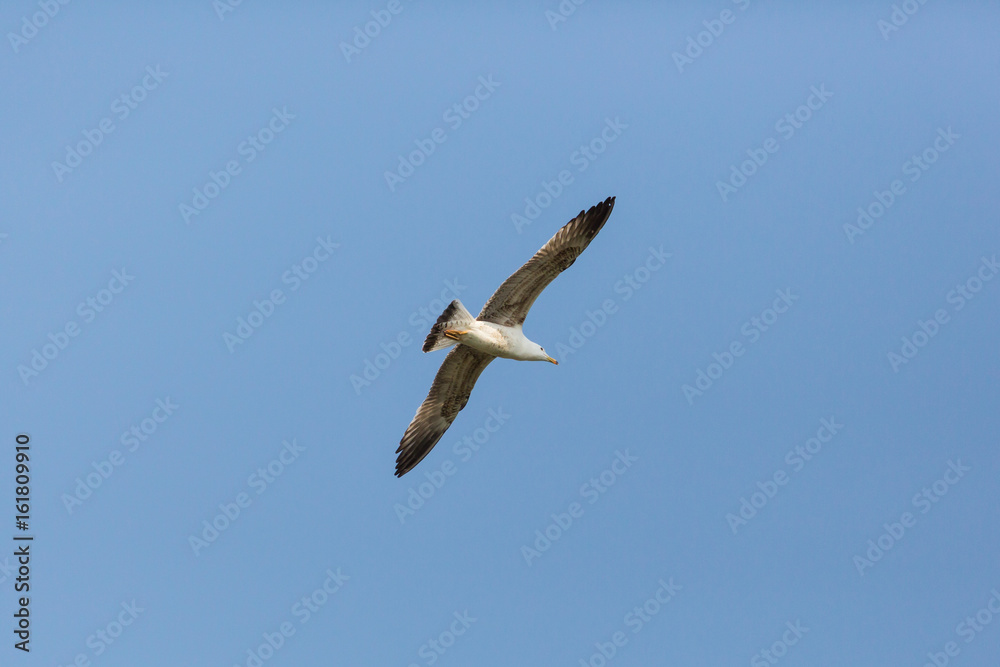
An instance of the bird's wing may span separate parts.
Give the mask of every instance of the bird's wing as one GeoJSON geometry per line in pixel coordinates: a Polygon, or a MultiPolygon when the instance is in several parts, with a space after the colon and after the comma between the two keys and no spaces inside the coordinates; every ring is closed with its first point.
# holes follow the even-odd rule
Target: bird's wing
{"type": "Polygon", "coordinates": [[[463,409],[480,374],[496,356],[459,344],[447,355],[436,375],[428,394],[406,430],[397,450],[396,477],[401,476],[418,464],[438,442],[451,425],[459,411],[463,409]]]}
{"type": "Polygon", "coordinates": [[[484,306],[477,319],[492,322],[506,326],[522,325],[534,301],[556,276],[573,264],[577,257],[582,253],[604,225],[613,209],[615,198],[610,197],[603,202],[580,214],[565,225],[526,263],[507,279],[496,291],[484,306]]]}

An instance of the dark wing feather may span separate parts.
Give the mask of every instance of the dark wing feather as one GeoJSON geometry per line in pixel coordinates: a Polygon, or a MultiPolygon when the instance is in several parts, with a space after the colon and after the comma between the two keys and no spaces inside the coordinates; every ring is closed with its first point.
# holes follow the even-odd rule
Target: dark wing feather
{"type": "Polygon", "coordinates": [[[427,396],[409,425],[397,449],[396,476],[400,477],[419,463],[439,441],[451,425],[459,411],[463,409],[480,374],[495,357],[460,343],[446,357],[437,373],[427,396]]]}
{"type": "Polygon", "coordinates": [[[538,296],[560,273],[573,264],[577,257],[582,253],[604,225],[613,209],[615,198],[610,197],[603,202],[580,214],[565,225],[525,264],[506,280],[496,291],[484,306],[477,319],[507,326],[522,325],[530,308],[538,296]]]}

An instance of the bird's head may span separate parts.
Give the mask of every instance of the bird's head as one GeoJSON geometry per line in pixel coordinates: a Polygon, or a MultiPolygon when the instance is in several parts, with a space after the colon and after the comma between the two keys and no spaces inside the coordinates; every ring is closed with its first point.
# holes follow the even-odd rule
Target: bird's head
{"type": "Polygon", "coordinates": [[[558,362],[547,354],[544,349],[540,345],[534,344],[537,349],[534,354],[536,355],[532,357],[532,360],[547,361],[552,363],[558,365],[558,362]]]}

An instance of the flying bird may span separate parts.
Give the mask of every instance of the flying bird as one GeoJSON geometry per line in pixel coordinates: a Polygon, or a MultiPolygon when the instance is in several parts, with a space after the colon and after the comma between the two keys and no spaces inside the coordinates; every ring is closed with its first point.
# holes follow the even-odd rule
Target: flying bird
{"type": "Polygon", "coordinates": [[[445,358],[433,381],[430,391],[407,428],[397,449],[396,476],[400,477],[417,465],[439,441],[465,406],[480,374],[497,357],[517,360],[558,362],[547,354],[541,346],[525,337],[521,328],[534,301],[556,276],[573,264],[603,227],[613,209],[615,198],[611,197],[579,214],[565,225],[527,262],[506,280],[492,295],[475,319],[457,298],[450,303],[432,327],[422,346],[423,353],[454,346],[445,358]]]}

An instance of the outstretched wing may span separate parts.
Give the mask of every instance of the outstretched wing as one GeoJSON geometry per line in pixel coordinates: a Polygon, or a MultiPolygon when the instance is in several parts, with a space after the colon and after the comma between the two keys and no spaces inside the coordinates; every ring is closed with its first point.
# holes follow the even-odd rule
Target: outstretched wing
{"type": "Polygon", "coordinates": [[[463,409],[480,374],[495,357],[460,343],[447,355],[435,377],[429,392],[407,429],[397,450],[396,476],[400,477],[419,463],[439,441],[451,425],[459,411],[463,409]]]}
{"type": "Polygon", "coordinates": [[[492,322],[506,326],[522,325],[529,310],[540,293],[551,283],[554,278],[571,265],[590,243],[604,225],[613,209],[615,198],[611,197],[578,215],[559,230],[534,256],[503,283],[485,304],[477,319],[492,322]]]}

